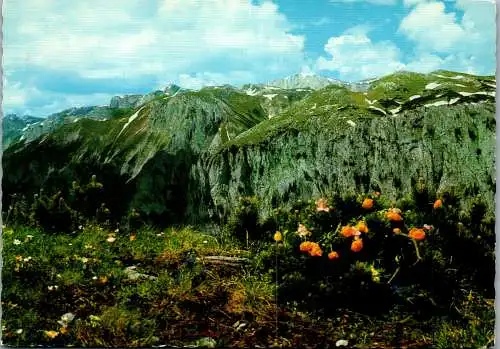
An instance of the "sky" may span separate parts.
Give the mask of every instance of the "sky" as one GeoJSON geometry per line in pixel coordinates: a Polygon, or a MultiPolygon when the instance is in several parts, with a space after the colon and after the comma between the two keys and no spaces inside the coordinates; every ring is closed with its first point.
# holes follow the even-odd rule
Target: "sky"
{"type": "Polygon", "coordinates": [[[148,93],[174,83],[186,88],[196,89],[208,85],[260,83],[298,73],[315,74],[351,81],[377,77],[401,70],[425,72],[444,69],[482,75],[495,75],[496,29],[494,0],[147,0],[3,0],[3,47],[4,91],[2,105],[4,114],[13,113],[24,115],[45,116],[74,106],[107,105],[113,95],[148,93]]]}

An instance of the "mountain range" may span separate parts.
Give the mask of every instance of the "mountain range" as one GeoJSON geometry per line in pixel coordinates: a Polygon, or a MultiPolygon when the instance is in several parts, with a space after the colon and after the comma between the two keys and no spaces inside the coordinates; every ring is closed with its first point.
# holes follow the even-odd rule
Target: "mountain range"
{"type": "Polygon", "coordinates": [[[410,194],[416,182],[425,182],[429,190],[439,193],[453,191],[460,199],[460,205],[468,210],[474,197],[480,195],[490,202],[488,209],[494,213],[495,169],[495,111],[496,81],[494,76],[479,76],[447,71],[437,71],[427,74],[401,72],[357,83],[347,83],[323,77],[299,74],[265,84],[248,84],[241,87],[213,86],[194,91],[171,85],[162,91],[155,91],[150,94],[112,97],[109,105],[69,109],[42,119],[10,115],[4,118],[4,205],[8,204],[10,194],[23,193],[29,196],[43,187],[49,192],[64,190],[74,181],[85,182],[94,173],[106,188],[106,203],[114,213],[122,214],[135,207],[153,222],[165,224],[184,222],[200,222],[228,216],[241,196],[257,196],[261,201],[261,216],[269,215],[273,208],[301,199],[307,200],[333,192],[356,194],[377,190],[394,199],[410,194]]]}

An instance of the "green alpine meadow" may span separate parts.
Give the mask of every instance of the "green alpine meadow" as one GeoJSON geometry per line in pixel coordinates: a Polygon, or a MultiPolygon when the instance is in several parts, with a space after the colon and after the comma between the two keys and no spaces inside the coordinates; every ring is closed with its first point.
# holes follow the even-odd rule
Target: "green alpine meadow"
{"type": "Polygon", "coordinates": [[[108,107],[92,107],[67,110],[39,121],[11,116],[4,117],[3,195],[2,342],[13,346],[146,347],[165,345],[200,347],[303,347],[348,345],[353,348],[421,348],[482,347],[494,343],[495,214],[495,76],[475,76],[446,70],[426,74],[398,72],[361,84],[330,82],[318,86],[303,77],[301,85],[280,84],[208,87],[197,90],[174,88],[131,102],[117,96],[108,107]],[[51,125],[43,130],[36,124],[42,122],[51,125]]]}
{"type": "Polygon", "coordinates": [[[2,5],[2,84],[0,230],[0,346],[15,348],[118,348],[493,349],[496,344],[496,255],[496,3],[490,0],[5,0],[2,5]]]}

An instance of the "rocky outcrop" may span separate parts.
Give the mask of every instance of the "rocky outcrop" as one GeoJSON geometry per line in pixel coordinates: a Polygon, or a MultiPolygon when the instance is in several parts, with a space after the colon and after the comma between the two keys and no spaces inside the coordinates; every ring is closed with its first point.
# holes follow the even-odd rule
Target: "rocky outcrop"
{"type": "Polygon", "coordinates": [[[136,106],[141,99],[143,95],[127,95],[123,96],[115,96],[111,98],[110,105],[109,103],[110,108],[132,108],[136,106]]]}
{"type": "Polygon", "coordinates": [[[256,195],[262,202],[264,215],[274,207],[287,204],[298,199],[309,199],[332,193],[355,194],[380,191],[394,200],[410,193],[417,182],[422,180],[430,191],[438,194],[450,191],[462,198],[461,203],[466,210],[474,197],[480,194],[488,204],[490,213],[494,212],[495,174],[495,105],[490,103],[446,107],[422,108],[403,113],[396,117],[346,117],[346,113],[342,112],[313,116],[300,122],[290,122],[277,129],[271,119],[260,125],[258,132],[246,132],[227,144],[220,152],[209,161],[208,179],[213,201],[220,215],[226,215],[238,198],[245,195],[256,195]]]}

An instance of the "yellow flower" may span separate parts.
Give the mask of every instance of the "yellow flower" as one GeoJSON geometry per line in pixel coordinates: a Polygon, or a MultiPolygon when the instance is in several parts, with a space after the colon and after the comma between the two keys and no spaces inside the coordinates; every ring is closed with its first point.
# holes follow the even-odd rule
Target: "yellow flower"
{"type": "Polygon", "coordinates": [[[106,240],[107,242],[112,243],[117,239],[113,236],[111,235],[110,234],[106,240]]]}
{"type": "Polygon", "coordinates": [[[136,234],[131,234],[129,238],[130,241],[132,241],[136,240],[136,234]]]}
{"type": "Polygon", "coordinates": [[[65,334],[69,333],[69,331],[68,327],[61,327],[59,331],[61,334],[65,335],[65,334]]]}
{"type": "Polygon", "coordinates": [[[102,284],[106,284],[108,281],[108,280],[107,276],[100,276],[99,278],[99,282],[102,284]]]}
{"type": "Polygon", "coordinates": [[[274,239],[277,243],[278,242],[282,241],[283,237],[281,232],[277,231],[274,235],[274,239]]]}
{"type": "Polygon", "coordinates": [[[45,335],[50,338],[52,339],[58,336],[59,332],[51,330],[52,331],[44,331],[45,335]]]}

